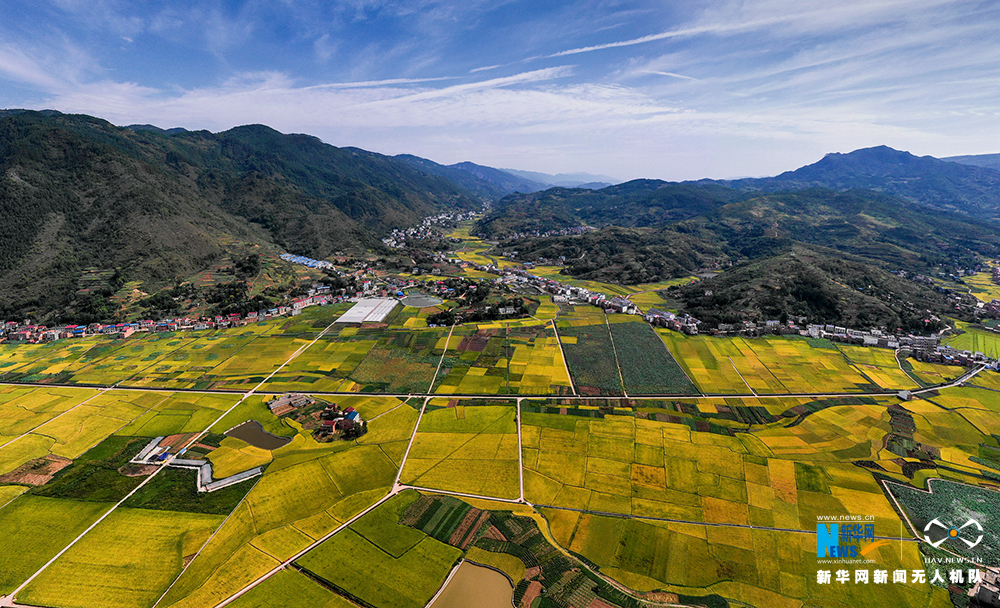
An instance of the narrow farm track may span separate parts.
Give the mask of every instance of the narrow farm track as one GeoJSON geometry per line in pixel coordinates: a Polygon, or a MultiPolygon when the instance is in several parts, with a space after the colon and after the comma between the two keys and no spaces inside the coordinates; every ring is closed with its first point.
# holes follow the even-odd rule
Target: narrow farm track
{"type": "Polygon", "coordinates": [[[122,505],[166,468],[177,456],[183,450],[197,442],[214,426],[237,407],[254,394],[262,386],[306,349],[314,344],[333,327],[335,323],[331,323],[312,341],[302,346],[251,390],[247,392],[235,403],[194,437],[184,444],[183,448],[171,455],[162,465],[122,499],[108,510],[99,518],[13,591],[8,597],[13,604],[17,595],[42,573],[122,505]]]}
{"type": "Polygon", "coordinates": [[[612,350],[614,355],[616,367],[621,385],[623,394],[625,398],[630,398],[625,387],[623,376],[614,340],[607,314],[605,314],[606,325],[612,346],[612,350]]]}
{"type": "Polygon", "coordinates": [[[551,320],[550,322],[558,344],[563,361],[565,370],[570,383],[572,394],[576,397],[578,394],[575,388],[575,384],[569,370],[564,348],[557,328],[555,320],[551,320]]]}
{"type": "Polygon", "coordinates": [[[86,404],[95,398],[103,394],[110,389],[106,388],[103,388],[93,395],[69,409],[16,437],[0,446],[1,449],[29,435],[43,426],[52,422],[86,404]]]}

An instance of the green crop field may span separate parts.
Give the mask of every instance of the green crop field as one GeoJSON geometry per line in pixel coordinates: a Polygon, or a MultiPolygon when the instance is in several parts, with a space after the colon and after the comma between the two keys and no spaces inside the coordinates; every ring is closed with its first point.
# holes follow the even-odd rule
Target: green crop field
{"type": "Polygon", "coordinates": [[[196,552],[222,520],[224,516],[135,509],[118,509],[34,580],[19,596],[22,601],[35,604],[87,608],[95,606],[130,608],[144,608],[152,605],[181,570],[183,558],[196,552]]]}
{"type": "Polygon", "coordinates": [[[564,326],[562,321],[558,326],[565,356],[578,393],[584,395],[622,395],[623,390],[608,325],[604,321],[602,312],[599,323],[584,325],[570,325],[564,326]]]}
{"type": "Polygon", "coordinates": [[[111,505],[106,503],[82,502],[23,495],[0,509],[0,536],[3,540],[4,551],[0,553],[0,595],[7,595],[53,557],[73,539],[103,514],[111,505]]]}
{"type": "Polygon", "coordinates": [[[975,352],[981,352],[989,357],[994,358],[1000,356],[1000,334],[989,331],[974,328],[967,324],[959,323],[958,327],[963,330],[963,333],[946,338],[942,343],[960,350],[967,350],[975,352]]]}
{"type": "Polygon", "coordinates": [[[612,324],[610,328],[627,392],[631,395],[656,394],[696,394],[697,389],[671,355],[653,329],[646,323],[636,319],[637,322],[612,324]]]}
{"type": "Polygon", "coordinates": [[[356,606],[345,598],[330,591],[301,573],[287,569],[281,571],[230,604],[235,608],[272,608],[279,606],[286,608],[352,608],[356,606]]]}
{"type": "Polygon", "coordinates": [[[466,406],[459,401],[448,407],[429,409],[423,416],[400,479],[402,483],[422,487],[515,499],[519,494],[518,473],[518,443],[514,419],[516,411],[513,406],[466,406]]]}
{"type": "MultiPolygon", "coordinates": [[[[422,608],[434,594],[461,555],[461,551],[416,531],[391,521],[391,515],[381,516],[373,513],[373,520],[378,522],[359,527],[363,535],[353,527],[342,531],[298,560],[298,564],[323,580],[378,608],[422,608]],[[419,535],[419,539],[401,536],[404,532],[408,535],[419,535]],[[407,538],[407,543],[401,543],[400,538],[407,538]],[[350,559],[342,559],[349,554],[350,559]]],[[[406,501],[400,497],[389,500],[378,508],[393,514],[398,513],[397,500],[406,501]]]]}

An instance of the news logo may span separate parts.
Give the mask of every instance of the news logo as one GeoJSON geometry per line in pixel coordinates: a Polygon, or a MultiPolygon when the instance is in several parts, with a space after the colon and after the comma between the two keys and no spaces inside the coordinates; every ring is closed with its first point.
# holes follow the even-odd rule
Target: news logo
{"type": "Polygon", "coordinates": [[[875,528],[873,523],[817,523],[817,558],[856,559],[862,559],[879,547],[889,542],[885,540],[875,540],[875,528]]]}
{"type": "Polygon", "coordinates": [[[924,529],[924,540],[934,547],[937,548],[947,541],[952,540],[959,540],[966,544],[970,549],[979,545],[983,538],[983,526],[976,520],[971,518],[962,525],[958,527],[946,525],[936,518],[928,522],[924,529]],[[965,532],[962,531],[972,525],[979,533],[974,540],[969,540],[976,532],[972,530],[965,532]],[[936,540],[932,540],[939,535],[942,535],[936,540]],[[967,534],[970,538],[965,538],[967,534]],[[940,532],[944,532],[943,536],[940,532]]]}

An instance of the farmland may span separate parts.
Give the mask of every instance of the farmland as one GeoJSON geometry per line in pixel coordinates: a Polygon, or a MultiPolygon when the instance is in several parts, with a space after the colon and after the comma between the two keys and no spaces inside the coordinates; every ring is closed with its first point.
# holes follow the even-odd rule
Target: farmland
{"type": "Polygon", "coordinates": [[[457,400],[431,400],[420,424],[400,479],[402,483],[421,487],[516,499],[518,493],[518,445],[515,421],[515,408],[508,405],[467,405],[457,400]]]}
{"type": "Polygon", "coordinates": [[[560,336],[568,365],[578,392],[583,395],[623,395],[622,383],[608,327],[600,317],[594,324],[580,325],[564,325],[560,321],[559,328],[560,336]]]}
{"type": "Polygon", "coordinates": [[[559,345],[554,333],[548,326],[540,323],[513,327],[480,325],[477,329],[463,329],[454,332],[448,345],[434,392],[446,394],[494,395],[503,394],[569,394],[570,386],[559,345]]]}
{"type": "Polygon", "coordinates": [[[388,516],[381,515],[378,510],[366,517],[379,518],[379,522],[366,525],[364,518],[359,524],[339,533],[296,562],[319,578],[344,592],[369,604],[381,607],[420,608],[430,599],[461,554],[459,550],[394,522],[401,507],[408,506],[406,501],[416,499],[413,495],[400,495],[381,505],[378,509],[388,511],[388,516]],[[343,560],[338,557],[350,554],[351,559],[343,560]]]}
{"type": "Polygon", "coordinates": [[[195,554],[224,517],[219,516],[119,508],[26,588],[21,596],[27,601],[40,605],[53,605],[85,608],[95,606],[138,608],[152,605],[180,571],[184,557],[195,554]]]}
{"type": "Polygon", "coordinates": [[[763,394],[826,392],[858,392],[877,391],[882,389],[852,365],[836,347],[821,345],[813,346],[808,340],[797,338],[766,337],[754,339],[730,338],[690,337],[666,330],[657,330],[669,350],[702,392],[709,394],[744,393],[748,390],[763,394]]]}
{"type": "Polygon", "coordinates": [[[667,350],[655,332],[644,321],[630,323],[616,323],[609,326],[613,337],[620,368],[627,392],[632,395],[653,394],[693,394],[698,392],[696,388],[667,350]]]}
{"type": "MultiPolygon", "coordinates": [[[[12,549],[0,562],[0,594],[11,592],[132,490],[147,482],[18,594],[18,601],[48,606],[197,607],[217,604],[306,549],[314,547],[231,605],[311,605],[346,608],[354,598],[380,608],[424,604],[461,556],[496,567],[519,584],[515,597],[540,590],[558,607],[600,600],[629,606],[596,572],[636,591],[663,591],[723,606],[724,598],[769,606],[832,605],[842,597],[815,582],[814,534],[817,516],[871,516],[880,535],[898,533],[900,518],[880,483],[891,480],[913,518],[938,505],[915,491],[950,480],[971,486],[970,500],[989,501],[980,486],[1000,477],[1000,446],[995,418],[1000,411],[1000,375],[984,371],[961,387],[919,391],[964,373],[957,367],[898,360],[891,350],[804,339],[688,337],[592,307],[543,302],[532,319],[447,328],[421,327],[421,310],[401,310],[383,326],[338,326],[316,339],[343,307],[221,331],[149,335],[127,340],[99,338],[0,348],[0,372],[37,384],[0,386],[0,535],[12,549]],[[311,418],[275,417],[266,406],[273,394],[295,390],[359,411],[368,431],[353,440],[316,441],[311,418]],[[264,474],[214,492],[197,492],[194,470],[138,468],[127,461],[153,437],[174,436],[192,443],[183,457],[211,461],[216,479],[260,465],[264,474]],[[223,433],[250,419],[289,443],[268,451],[223,433]],[[894,393],[904,387],[919,392],[904,403],[894,393]],[[101,386],[65,388],[44,384],[54,381],[101,386]],[[323,541],[363,510],[375,508],[323,541]]],[[[844,587],[850,605],[936,604],[939,596],[925,584],[887,586],[869,595],[844,587]]],[[[922,559],[914,544],[877,553],[884,567],[918,569],[922,559]]],[[[966,341],[983,332],[966,327],[966,341]]]]}

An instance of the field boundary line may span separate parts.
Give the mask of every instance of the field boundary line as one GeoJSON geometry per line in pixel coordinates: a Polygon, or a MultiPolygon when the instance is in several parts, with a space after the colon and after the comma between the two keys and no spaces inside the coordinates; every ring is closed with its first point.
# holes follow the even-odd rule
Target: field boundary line
{"type": "Polygon", "coordinates": [[[214,608],[221,608],[228,605],[278,572],[293,564],[294,561],[302,557],[309,552],[358,520],[396,495],[399,491],[393,488],[383,497],[336,528],[291,557],[283,561],[279,561],[279,565],[275,567],[238,591],[234,594],[214,605],[214,608]]]}
{"type": "Polygon", "coordinates": [[[518,447],[518,462],[519,484],[519,501],[524,502],[525,500],[524,489],[524,478],[523,451],[521,422],[521,404],[522,398],[518,398],[516,403],[517,411],[516,416],[518,447]]]}
{"type": "MultiPolygon", "coordinates": [[[[673,354],[666,342],[664,340],[662,335],[651,326],[651,327],[659,340],[670,357],[692,385],[695,388],[700,390],[700,386],[694,382],[693,378],[689,375],[687,371],[677,358],[673,354]]],[[[705,396],[702,391],[700,395],[705,396]]]]}
{"type": "MultiPolygon", "coordinates": [[[[755,530],[804,534],[815,534],[815,530],[807,530],[750,525],[727,522],[708,522],[676,519],[598,511],[553,505],[531,504],[537,509],[545,508],[547,509],[568,511],[622,519],[634,519],[712,527],[730,527],[755,530]]],[[[875,536],[876,539],[899,540],[898,537],[875,536]]],[[[905,539],[910,542],[921,542],[918,538],[905,539]]]]}
{"type": "Polygon", "coordinates": [[[557,341],[563,361],[565,370],[570,383],[571,389],[573,396],[579,396],[575,388],[575,384],[569,370],[564,348],[554,319],[549,321],[550,322],[556,337],[557,341]]]}
{"type": "MultiPolygon", "coordinates": [[[[54,421],[67,414],[84,405],[90,401],[110,390],[111,387],[100,388],[95,390],[99,391],[69,409],[27,431],[21,435],[14,438],[0,446],[1,449],[23,438],[49,423],[54,421]]],[[[36,385],[40,388],[45,385],[36,385]]],[[[37,388],[27,393],[34,392],[37,388]]]]}
{"type": "Polygon", "coordinates": [[[255,478],[255,482],[241,500],[219,525],[202,545],[189,562],[173,580],[167,588],[150,608],[156,608],[163,599],[169,592],[180,578],[196,560],[204,550],[218,534],[224,525],[228,522],[239,507],[245,502],[250,494],[263,477],[263,474],[255,478]]]}
{"type": "Polygon", "coordinates": [[[449,330],[448,336],[440,359],[431,383],[426,394],[428,396],[432,394],[437,377],[448,349],[455,325],[452,325],[449,330]]]}
{"type": "Polygon", "coordinates": [[[754,389],[750,386],[736,366],[731,357],[732,356],[726,356],[733,368],[747,387],[755,397],[758,396],[754,389]]]}
{"type": "MultiPolygon", "coordinates": [[[[79,541],[121,506],[125,502],[166,468],[179,455],[175,453],[136,487],[86,529],[12,592],[8,597],[13,601],[18,593],[26,587],[79,541]]],[[[255,387],[246,393],[215,420],[193,438],[186,443],[185,449],[198,440],[227,415],[251,396],[272,377],[304,350],[320,339],[335,323],[331,323],[311,342],[302,346],[255,387]]]]}
{"type": "Polygon", "coordinates": [[[605,311],[605,320],[614,355],[616,366],[619,376],[621,386],[623,391],[623,395],[626,399],[629,398],[624,382],[616,347],[607,314],[605,311]]]}
{"type": "Polygon", "coordinates": [[[415,440],[418,428],[431,396],[424,396],[424,402],[418,414],[418,418],[415,424],[405,452],[401,460],[397,474],[393,484],[394,492],[400,485],[400,478],[411,448],[415,440]]]}
{"type": "Polygon", "coordinates": [[[498,497],[453,491],[444,490],[426,487],[409,485],[400,485],[400,489],[411,489],[420,492],[424,492],[445,495],[463,497],[490,501],[517,504],[522,504],[519,499],[504,498],[498,497]]]}

